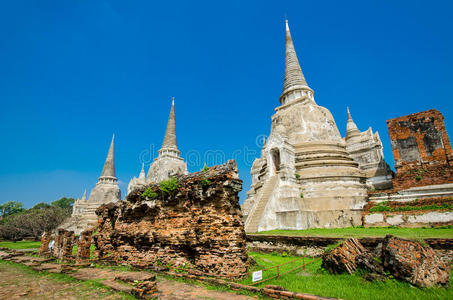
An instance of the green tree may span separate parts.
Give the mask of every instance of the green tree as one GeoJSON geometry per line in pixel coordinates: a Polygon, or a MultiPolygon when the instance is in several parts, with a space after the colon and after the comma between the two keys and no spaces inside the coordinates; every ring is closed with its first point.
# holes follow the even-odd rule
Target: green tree
{"type": "Polygon", "coordinates": [[[61,199],[54,201],[50,204],[53,206],[63,208],[72,208],[73,203],[74,205],[75,200],[74,198],[70,198],[62,197],[61,199]]]}
{"type": "Polygon", "coordinates": [[[7,216],[19,213],[25,210],[22,203],[17,201],[9,201],[5,203],[0,205],[0,219],[2,219],[7,216]]]}
{"type": "Polygon", "coordinates": [[[41,202],[32,207],[32,209],[42,209],[49,208],[52,206],[50,205],[49,204],[44,202],[41,202]]]}

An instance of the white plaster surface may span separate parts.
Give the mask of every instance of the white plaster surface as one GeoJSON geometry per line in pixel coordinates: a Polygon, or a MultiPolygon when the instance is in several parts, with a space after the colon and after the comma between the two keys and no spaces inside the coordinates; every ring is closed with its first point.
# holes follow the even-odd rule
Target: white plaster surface
{"type": "Polygon", "coordinates": [[[408,223],[443,223],[452,222],[453,220],[453,212],[429,212],[429,213],[418,215],[413,215],[408,217],[408,223]]]}
{"type": "Polygon", "coordinates": [[[368,224],[382,223],[384,220],[384,215],[380,213],[374,213],[365,216],[365,223],[368,224]]]}
{"type": "Polygon", "coordinates": [[[386,217],[386,222],[391,225],[396,226],[403,224],[405,222],[403,218],[403,215],[390,215],[386,217]]]}

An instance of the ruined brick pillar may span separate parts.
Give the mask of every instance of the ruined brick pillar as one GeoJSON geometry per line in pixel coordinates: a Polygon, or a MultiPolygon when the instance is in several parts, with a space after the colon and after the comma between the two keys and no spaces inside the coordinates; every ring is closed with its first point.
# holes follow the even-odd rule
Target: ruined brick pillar
{"type": "Polygon", "coordinates": [[[82,232],[81,233],[78,240],[77,241],[77,247],[78,245],[76,257],[76,262],[82,262],[90,259],[90,249],[92,242],[92,236],[93,230],[89,229],[82,232]]]}
{"type": "Polygon", "coordinates": [[[404,189],[415,186],[420,186],[449,183],[453,183],[453,154],[450,142],[444,123],[444,118],[440,112],[434,109],[388,120],[387,123],[395,163],[396,175],[393,182],[395,189],[404,189]]]}
{"type": "Polygon", "coordinates": [[[42,235],[41,240],[40,251],[40,255],[46,255],[50,254],[49,245],[49,244],[52,239],[52,234],[49,232],[44,232],[42,235]]]}
{"type": "Polygon", "coordinates": [[[52,251],[52,255],[57,258],[60,258],[61,256],[61,251],[63,244],[63,240],[64,232],[67,230],[62,229],[58,229],[54,241],[54,245],[52,251]]]}
{"type": "Polygon", "coordinates": [[[62,260],[71,260],[73,257],[72,252],[74,244],[74,232],[72,231],[67,231],[65,230],[63,237],[62,249],[61,250],[61,255],[59,258],[62,260]]]}

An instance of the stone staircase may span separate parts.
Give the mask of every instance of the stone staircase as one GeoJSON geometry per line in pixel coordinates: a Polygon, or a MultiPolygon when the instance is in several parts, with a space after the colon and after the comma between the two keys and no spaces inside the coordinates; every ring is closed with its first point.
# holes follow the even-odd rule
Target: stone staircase
{"type": "Polygon", "coordinates": [[[264,210],[275,187],[278,180],[278,175],[274,175],[267,180],[264,184],[252,209],[250,210],[249,215],[245,223],[245,232],[258,232],[258,227],[264,212],[264,210]]]}

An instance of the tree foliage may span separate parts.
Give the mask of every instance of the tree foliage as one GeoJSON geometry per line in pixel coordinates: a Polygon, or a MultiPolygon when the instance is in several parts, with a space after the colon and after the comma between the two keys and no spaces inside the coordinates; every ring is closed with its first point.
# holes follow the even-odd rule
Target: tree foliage
{"type": "Polygon", "coordinates": [[[25,210],[22,203],[17,201],[9,201],[2,204],[0,206],[0,219],[2,219],[8,216],[19,213],[25,210]]]}
{"type": "Polygon", "coordinates": [[[47,207],[49,208],[31,209],[24,212],[6,217],[4,221],[0,226],[0,238],[11,240],[19,240],[25,237],[33,237],[38,240],[44,231],[51,231],[57,228],[66,218],[70,216],[70,212],[67,208],[55,207],[47,207]]]}
{"type": "Polygon", "coordinates": [[[63,197],[58,200],[52,202],[51,205],[54,206],[64,208],[72,208],[73,203],[74,205],[75,199],[73,198],[69,198],[63,197]]]}
{"type": "Polygon", "coordinates": [[[31,209],[42,209],[49,208],[52,206],[50,205],[49,204],[44,202],[41,202],[39,203],[32,207],[34,208],[31,209]]]}
{"type": "Polygon", "coordinates": [[[63,197],[61,199],[54,201],[50,204],[42,202],[37,204],[32,208],[27,210],[23,208],[23,204],[16,201],[10,201],[0,205],[1,218],[0,221],[0,239],[12,240],[15,241],[23,239],[25,237],[32,237],[38,240],[44,231],[51,231],[55,229],[67,218],[71,215],[72,207],[75,199],[63,197]]]}

